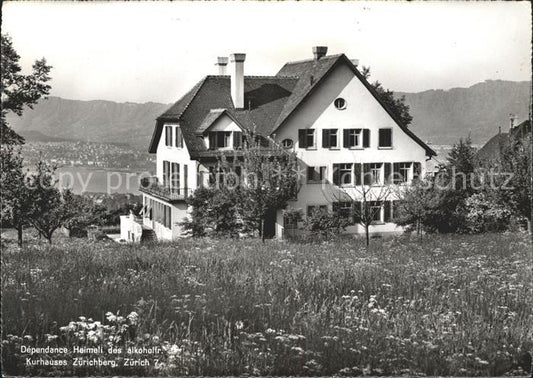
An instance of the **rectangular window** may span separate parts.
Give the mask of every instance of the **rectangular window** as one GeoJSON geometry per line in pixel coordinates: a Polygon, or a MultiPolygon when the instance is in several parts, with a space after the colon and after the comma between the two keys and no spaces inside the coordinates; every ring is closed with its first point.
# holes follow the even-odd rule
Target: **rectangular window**
{"type": "Polygon", "coordinates": [[[311,206],[307,206],[307,216],[311,216],[314,212],[319,211],[323,213],[327,213],[327,205],[309,205],[311,206]]]}
{"type": "Polygon", "coordinates": [[[378,147],[381,148],[391,148],[392,146],[392,129],[390,128],[381,128],[383,129],[379,129],[379,138],[378,147]]]}
{"type": "Polygon", "coordinates": [[[214,150],[212,149],[216,149],[216,133],[214,132],[209,132],[208,136],[209,142],[209,149],[214,150]]]}
{"type": "Polygon", "coordinates": [[[337,148],[338,146],[338,129],[324,129],[322,132],[322,147],[325,148],[337,148]]]}
{"type": "Polygon", "coordinates": [[[382,202],[378,201],[370,201],[369,206],[370,213],[374,222],[382,222],[382,211],[383,206],[382,202]]]}
{"type": "Polygon", "coordinates": [[[399,163],[399,172],[401,176],[402,180],[402,182],[407,182],[409,177],[409,174],[411,170],[411,163],[399,163]]]}
{"type": "Polygon", "coordinates": [[[170,179],[169,181],[170,175],[170,162],[168,161],[163,161],[163,186],[168,187],[170,184],[170,179]]]}
{"type": "Polygon", "coordinates": [[[349,219],[353,216],[352,207],[352,202],[334,202],[333,205],[333,212],[337,214],[340,217],[344,218],[349,219]]]}
{"type": "Polygon", "coordinates": [[[229,140],[230,141],[231,132],[219,131],[221,132],[210,132],[209,135],[209,149],[225,148],[230,146],[229,140]]]}
{"type": "Polygon", "coordinates": [[[343,146],[346,148],[360,148],[363,146],[362,141],[362,129],[345,129],[344,132],[344,141],[343,146]]]}
{"type": "Polygon", "coordinates": [[[307,169],[307,182],[310,183],[319,183],[326,179],[326,168],[325,166],[315,167],[309,166],[307,169]]]}
{"type": "Polygon", "coordinates": [[[380,185],[382,182],[382,177],[381,179],[382,173],[382,168],[383,164],[381,163],[371,163],[370,166],[370,185],[380,185]]]}
{"type": "Polygon", "coordinates": [[[183,185],[184,189],[184,195],[187,196],[188,194],[188,165],[185,164],[183,167],[183,171],[184,183],[183,185]]]}
{"type": "Polygon", "coordinates": [[[408,182],[409,177],[412,163],[408,162],[402,162],[400,163],[393,163],[393,183],[395,184],[399,184],[408,182]]]}
{"type": "Polygon", "coordinates": [[[169,228],[170,229],[172,224],[171,221],[171,207],[169,206],[165,206],[166,213],[165,222],[165,227],[169,228]]]}
{"type": "Polygon", "coordinates": [[[229,146],[230,132],[217,132],[217,148],[224,148],[229,146]]]}
{"type": "Polygon", "coordinates": [[[339,185],[347,185],[352,184],[352,166],[354,166],[350,163],[346,163],[348,164],[333,164],[334,176],[334,184],[339,185]]]}
{"type": "Polygon", "coordinates": [[[172,146],[172,126],[165,126],[165,145],[168,146],[172,146]]]}
{"type": "Polygon", "coordinates": [[[179,148],[182,148],[183,146],[183,136],[182,131],[180,127],[176,127],[175,140],[175,146],[179,148]]]}
{"type": "Polygon", "coordinates": [[[242,132],[238,131],[234,131],[236,132],[233,132],[233,146],[235,149],[239,149],[242,148],[243,136],[242,132]]]}
{"type": "Polygon", "coordinates": [[[177,163],[172,163],[171,166],[171,174],[170,185],[172,193],[176,193],[179,194],[180,192],[180,165],[177,163]]]}
{"type": "Polygon", "coordinates": [[[315,131],[314,129],[299,129],[299,147],[302,148],[316,148],[316,144],[315,131]]]}
{"type": "Polygon", "coordinates": [[[421,178],[422,170],[422,166],[420,162],[414,162],[413,165],[413,180],[418,180],[421,178]]]}

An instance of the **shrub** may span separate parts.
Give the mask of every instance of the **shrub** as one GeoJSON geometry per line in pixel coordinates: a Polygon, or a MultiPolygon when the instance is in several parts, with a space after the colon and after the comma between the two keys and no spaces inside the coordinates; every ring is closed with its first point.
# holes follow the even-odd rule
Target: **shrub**
{"type": "Polygon", "coordinates": [[[484,193],[476,193],[466,199],[465,203],[466,219],[470,232],[474,233],[489,232],[487,231],[496,232],[505,231],[511,222],[512,212],[510,208],[484,193]]]}
{"type": "Polygon", "coordinates": [[[242,222],[240,222],[237,212],[237,192],[216,188],[208,188],[202,187],[195,190],[194,194],[187,200],[188,205],[192,206],[192,210],[190,219],[186,219],[182,224],[186,230],[190,230],[193,236],[228,236],[233,237],[237,236],[242,229],[242,222]]]}
{"type": "Polygon", "coordinates": [[[305,230],[308,238],[313,239],[317,237],[327,240],[339,235],[350,223],[349,219],[338,214],[320,210],[317,209],[312,212],[312,214],[308,215],[305,221],[305,230]]]}

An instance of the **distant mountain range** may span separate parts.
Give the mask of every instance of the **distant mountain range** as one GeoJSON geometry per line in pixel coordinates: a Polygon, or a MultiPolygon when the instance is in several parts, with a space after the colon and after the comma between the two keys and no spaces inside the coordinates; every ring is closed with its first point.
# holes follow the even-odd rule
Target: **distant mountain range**
{"type": "Polygon", "coordinates": [[[436,144],[453,144],[461,137],[471,136],[474,143],[482,145],[498,132],[498,128],[502,127],[502,132],[507,132],[510,125],[510,113],[516,116],[515,125],[528,118],[531,92],[530,91],[531,83],[525,81],[519,82],[495,80],[488,80],[466,88],[455,88],[448,90],[432,90],[416,93],[407,93],[397,92],[398,96],[405,95],[406,102],[410,107],[410,111],[413,118],[411,129],[421,138],[436,144]]]}
{"type": "Polygon", "coordinates": [[[11,114],[7,117],[9,125],[29,141],[52,141],[52,139],[80,140],[84,141],[125,143],[147,149],[153,130],[156,118],[168,108],[170,104],[151,103],[122,103],[100,100],[88,101],[70,100],[52,96],[45,100],[41,100],[33,109],[25,109],[22,118],[11,114]]]}
{"type": "MultiPolygon", "coordinates": [[[[529,109],[530,82],[495,81],[490,80],[465,88],[455,88],[448,90],[432,90],[416,93],[407,93],[397,92],[398,97],[404,95],[413,117],[411,129],[424,140],[439,145],[455,143],[460,137],[465,137],[470,134],[474,143],[483,144],[498,132],[498,127],[502,127],[502,131],[507,131],[509,124],[509,113],[515,114],[517,123],[527,118],[529,109]]],[[[156,118],[168,108],[170,104],[152,103],[119,103],[101,100],[89,101],[68,100],[57,97],[50,97],[36,104],[33,110],[27,109],[22,117],[8,116],[8,122],[14,129],[29,140],[51,141],[56,140],[79,140],[101,142],[116,142],[125,143],[147,149],[156,118]]]]}

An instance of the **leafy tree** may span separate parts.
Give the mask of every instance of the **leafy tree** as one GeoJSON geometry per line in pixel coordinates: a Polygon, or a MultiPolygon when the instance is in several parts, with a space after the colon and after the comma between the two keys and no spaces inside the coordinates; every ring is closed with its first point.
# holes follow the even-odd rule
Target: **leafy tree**
{"type": "Polygon", "coordinates": [[[23,167],[23,160],[20,148],[9,144],[0,146],[1,161],[0,182],[2,194],[1,208],[3,228],[5,223],[8,223],[17,230],[18,244],[22,247],[23,237],[23,228],[27,223],[27,215],[30,209],[31,202],[28,196],[28,190],[26,184],[26,176],[23,167]]]}
{"type": "Polygon", "coordinates": [[[2,72],[1,79],[1,100],[2,104],[0,113],[1,153],[2,169],[0,179],[0,183],[2,187],[2,222],[8,220],[17,230],[19,245],[22,245],[23,228],[27,221],[27,215],[30,209],[30,204],[26,182],[26,176],[23,170],[23,160],[20,149],[15,149],[11,145],[24,143],[24,139],[10,128],[7,124],[6,117],[9,111],[21,116],[24,106],[32,107],[43,96],[49,94],[50,86],[45,83],[51,79],[48,75],[51,68],[44,59],[38,60],[33,64],[33,74],[23,76],[19,62],[20,57],[13,48],[11,38],[2,34],[0,47],[2,72]]]}
{"type": "Polygon", "coordinates": [[[530,231],[532,230],[531,223],[531,201],[532,195],[531,191],[532,175],[532,167],[533,163],[531,159],[532,143],[531,133],[523,137],[516,135],[510,135],[508,143],[503,146],[501,154],[501,168],[506,174],[501,177],[498,182],[506,181],[507,174],[511,174],[509,183],[504,183],[506,187],[501,187],[499,191],[504,202],[509,204],[515,214],[527,220],[530,231]]]}
{"type": "Polygon", "coordinates": [[[96,219],[93,223],[105,225],[110,225],[114,226],[120,223],[120,216],[132,212],[135,214],[139,214],[143,206],[141,201],[134,197],[129,202],[114,201],[112,197],[116,197],[116,194],[113,194],[106,197],[101,205],[102,206],[96,206],[97,211],[99,212],[103,211],[103,214],[101,215],[101,219],[96,219]]]}
{"type": "Polygon", "coordinates": [[[428,232],[438,232],[445,233],[456,232],[460,233],[469,232],[466,216],[465,200],[474,193],[477,176],[475,170],[475,150],[472,146],[469,136],[466,140],[460,139],[449,152],[447,166],[433,178],[423,183],[428,188],[424,191],[415,188],[413,193],[407,193],[421,198],[414,198],[403,205],[405,215],[413,211],[423,211],[424,217],[420,219],[422,228],[428,232]],[[423,205],[423,209],[409,207],[416,204],[423,205]]]}
{"type": "Polygon", "coordinates": [[[424,180],[417,180],[410,185],[398,190],[398,198],[400,198],[394,216],[394,220],[398,225],[407,227],[407,228],[416,232],[417,236],[421,236],[426,229],[437,203],[434,190],[431,187],[431,182],[424,180]]]}
{"type": "MultiPolygon", "coordinates": [[[[264,242],[265,236],[265,223],[269,217],[274,217],[277,211],[286,207],[289,200],[296,197],[298,189],[298,165],[295,153],[284,149],[275,142],[270,141],[269,147],[265,148],[258,143],[245,143],[242,152],[242,157],[239,161],[243,174],[240,190],[239,212],[242,218],[246,230],[250,231],[257,230],[264,242]]],[[[248,134],[247,141],[253,140],[248,134]]]]}
{"type": "MultiPolygon", "coordinates": [[[[380,97],[392,111],[401,121],[403,125],[407,126],[411,123],[413,118],[410,114],[410,110],[409,106],[405,102],[405,96],[398,98],[394,97],[394,92],[388,89],[385,89],[379,81],[374,81],[376,82],[371,83],[372,87],[376,90],[380,97]]],[[[370,76],[370,68],[363,66],[361,72],[364,78],[369,80],[370,76]]]]}
{"type": "Polygon", "coordinates": [[[67,214],[72,214],[72,217],[69,218],[61,225],[69,231],[69,236],[73,236],[77,232],[83,230],[88,226],[94,224],[104,224],[105,214],[105,207],[95,204],[93,200],[87,197],[75,194],[70,190],[63,190],[63,207],[67,214]]]}
{"type": "Polygon", "coordinates": [[[28,176],[28,198],[30,202],[30,208],[28,212],[28,220],[33,227],[51,243],[53,234],[59,227],[77,214],[73,201],[73,197],[70,191],[66,191],[62,194],[60,190],[55,186],[56,182],[53,176],[55,168],[42,161],[38,161],[36,172],[32,173],[28,176]]]}
{"type": "Polygon", "coordinates": [[[44,58],[35,61],[32,68],[33,72],[28,75],[21,74],[21,68],[19,63],[20,57],[17,53],[12,44],[12,40],[8,35],[1,34],[1,65],[2,69],[1,88],[2,107],[0,116],[2,139],[2,144],[20,144],[24,142],[23,138],[12,130],[8,125],[6,119],[7,112],[12,112],[21,117],[25,106],[32,108],[38,101],[42,97],[48,95],[51,87],[47,83],[50,79],[49,73],[51,69],[44,58]]]}
{"type": "Polygon", "coordinates": [[[470,137],[468,137],[464,140],[461,138],[458,143],[453,146],[448,155],[447,171],[454,184],[453,189],[460,191],[466,195],[469,195],[473,193],[473,187],[475,174],[475,158],[476,150],[472,146],[470,137]]]}
{"type": "Polygon", "coordinates": [[[264,241],[265,236],[265,223],[269,217],[275,216],[277,210],[285,208],[289,199],[294,198],[297,191],[297,166],[295,153],[287,151],[272,141],[267,141],[254,137],[252,133],[246,133],[246,141],[240,151],[236,151],[232,156],[220,155],[211,178],[211,187],[197,189],[187,202],[192,206],[191,219],[183,222],[184,227],[192,231],[193,235],[197,236],[210,235],[226,235],[235,236],[242,232],[254,234],[258,233],[264,241]]]}
{"type": "Polygon", "coordinates": [[[187,203],[192,207],[191,217],[182,222],[184,228],[191,231],[193,236],[229,236],[236,237],[242,228],[242,223],[238,221],[237,208],[237,198],[231,191],[218,188],[209,188],[201,187],[195,190],[194,194],[187,199],[187,203]]]}

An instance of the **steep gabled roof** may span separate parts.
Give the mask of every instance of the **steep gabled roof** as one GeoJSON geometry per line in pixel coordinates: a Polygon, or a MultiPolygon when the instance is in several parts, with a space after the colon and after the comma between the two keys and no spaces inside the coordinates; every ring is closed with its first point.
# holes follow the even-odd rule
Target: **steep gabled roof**
{"type": "Polygon", "coordinates": [[[269,136],[285,123],[299,106],[303,103],[337,66],[344,64],[348,66],[400,128],[425,149],[427,155],[432,156],[437,154],[403,124],[397,115],[391,110],[374,89],[345,55],[341,54],[314,59],[288,63],[283,66],[276,76],[244,76],[244,99],[245,109],[236,110],[231,99],[230,76],[207,76],[200,81],[186,94],[157,119],[149,151],[155,154],[164,122],[169,121],[179,122],[192,158],[198,152],[206,150],[204,143],[198,134],[210,119],[209,113],[214,109],[223,109],[247,129],[263,136],[269,136]]]}
{"type": "Polygon", "coordinates": [[[284,65],[276,75],[295,76],[299,79],[293,90],[292,94],[286,103],[275,124],[273,124],[272,132],[278,129],[281,125],[297,107],[312,91],[332,69],[335,66],[342,54],[338,55],[326,56],[318,60],[309,60],[294,62],[290,62],[284,65]]]}
{"type": "Polygon", "coordinates": [[[511,138],[522,139],[531,134],[531,124],[529,120],[526,120],[511,129],[510,133],[499,133],[494,136],[481,148],[476,153],[476,159],[479,164],[488,164],[500,161],[502,148],[508,145],[510,139],[509,134],[511,138]]]}
{"type": "Polygon", "coordinates": [[[502,147],[508,143],[508,133],[499,133],[494,136],[481,148],[477,151],[475,157],[478,162],[489,163],[496,161],[500,159],[500,154],[502,147]]]}
{"type": "Polygon", "coordinates": [[[199,127],[195,130],[197,135],[201,135],[214,123],[224,114],[225,114],[230,117],[233,121],[239,125],[241,124],[225,109],[212,109],[206,116],[199,127]]]}
{"type": "Polygon", "coordinates": [[[388,106],[374,88],[358,70],[354,65],[344,54],[327,56],[316,61],[310,60],[291,63],[287,63],[277,74],[292,75],[300,72],[298,84],[295,87],[293,95],[289,100],[273,128],[271,132],[275,132],[320,84],[329,74],[336,67],[341,64],[346,64],[372,95],[400,128],[416,142],[425,149],[427,156],[436,156],[436,152],[432,149],[412,132],[388,106]]]}
{"type": "MultiPolygon", "coordinates": [[[[281,76],[245,76],[244,83],[244,98],[246,110],[235,110],[231,97],[230,76],[207,76],[195,85],[192,90],[185,95],[157,119],[156,125],[150,146],[149,152],[156,153],[157,145],[162,132],[163,123],[171,121],[179,123],[182,129],[186,144],[192,156],[198,151],[202,151],[206,149],[198,132],[213,109],[224,109],[226,113],[235,119],[239,125],[262,135],[268,135],[272,125],[279,115],[297,80],[296,78],[281,76]]],[[[211,116],[216,117],[216,113],[211,116]]]]}

